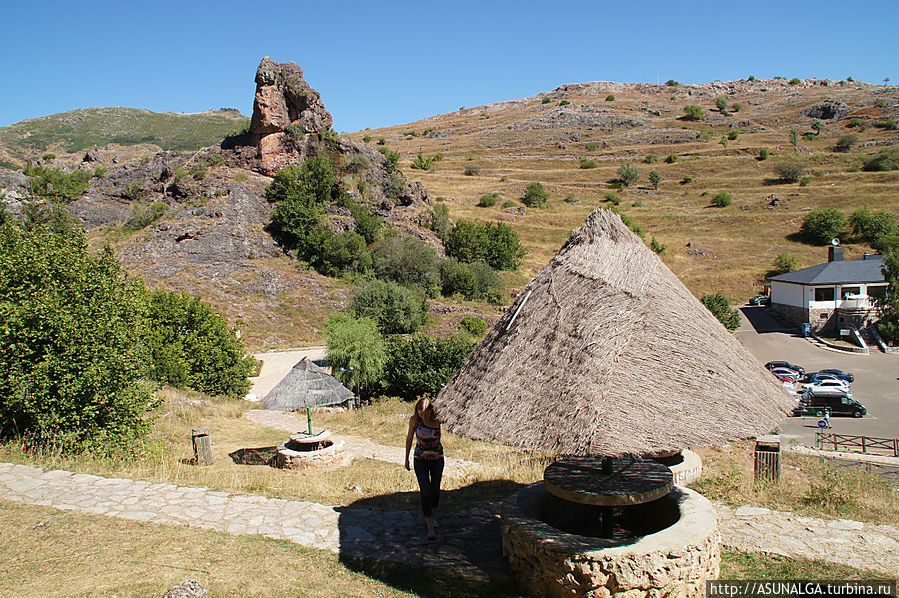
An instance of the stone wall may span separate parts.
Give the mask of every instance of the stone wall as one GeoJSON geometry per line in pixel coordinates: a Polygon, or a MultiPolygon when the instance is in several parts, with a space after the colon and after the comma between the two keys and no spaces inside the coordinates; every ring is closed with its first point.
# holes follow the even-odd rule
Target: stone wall
{"type": "Polygon", "coordinates": [[[780,314],[787,320],[798,325],[809,322],[809,316],[808,309],[794,306],[776,303],[772,303],[771,307],[780,314]]]}
{"type": "Polygon", "coordinates": [[[704,596],[705,580],[718,578],[720,565],[719,539],[716,513],[710,502],[696,492],[676,486],[671,495],[677,500],[681,515],[678,522],[654,534],[625,540],[610,540],[565,533],[536,518],[537,504],[546,491],[542,482],[525,487],[514,494],[504,503],[502,513],[502,532],[503,550],[523,589],[533,596],[606,598],[614,596],[661,598],[666,595],[681,598],[704,596]]]}

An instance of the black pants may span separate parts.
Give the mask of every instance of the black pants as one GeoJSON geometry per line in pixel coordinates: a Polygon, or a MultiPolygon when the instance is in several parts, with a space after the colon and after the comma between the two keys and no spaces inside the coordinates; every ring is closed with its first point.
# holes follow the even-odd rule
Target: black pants
{"type": "Polygon", "coordinates": [[[432,517],[432,510],[438,506],[441,480],[444,467],[444,459],[414,459],[414,470],[420,487],[421,495],[422,510],[425,517],[432,517]]]}

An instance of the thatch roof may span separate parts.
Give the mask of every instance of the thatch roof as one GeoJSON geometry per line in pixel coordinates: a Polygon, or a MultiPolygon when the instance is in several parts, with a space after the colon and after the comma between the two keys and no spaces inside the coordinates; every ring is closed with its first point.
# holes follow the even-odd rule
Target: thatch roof
{"type": "Polygon", "coordinates": [[[353,392],[348,389],[325,370],[304,357],[266,396],[261,402],[262,407],[269,410],[292,411],[310,407],[334,405],[345,402],[354,396],[353,392]]]}
{"type": "Polygon", "coordinates": [[[690,292],[647,246],[612,212],[597,210],[528,286],[434,401],[435,411],[448,430],[472,438],[527,448],[579,455],[605,455],[638,454],[720,444],[765,433],[781,422],[794,402],[787,392],[690,292]]]}

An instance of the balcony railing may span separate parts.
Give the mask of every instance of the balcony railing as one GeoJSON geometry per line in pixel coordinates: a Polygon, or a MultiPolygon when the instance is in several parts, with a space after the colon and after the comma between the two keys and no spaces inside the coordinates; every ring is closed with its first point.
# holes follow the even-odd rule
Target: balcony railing
{"type": "Polygon", "coordinates": [[[849,310],[869,310],[874,308],[874,302],[870,297],[864,296],[854,296],[841,300],[838,304],[838,309],[849,310]]]}

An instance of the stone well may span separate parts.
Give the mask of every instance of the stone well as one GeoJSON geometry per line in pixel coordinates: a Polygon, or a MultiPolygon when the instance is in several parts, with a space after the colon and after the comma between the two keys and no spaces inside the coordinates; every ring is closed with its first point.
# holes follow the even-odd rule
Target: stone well
{"type": "Polygon", "coordinates": [[[683,449],[675,453],[668,453],[652,457],[656,460],[668,466],[673,475],[674,484],[679,485],[686,485],[698,479],[702,473],[702,462],[700,457],[693,451],[687,449],[683,449]]]}
{"type": "Polygon", "coordinates": [[[311,434],[300,432],[291,435],[288,441],[278,446],[275,462],[275,467],[287,469],[302,469],[315,466],[335,466],[345,464],[346,458],[342,450],[344,446],[343,440],[336,438],[332,438],[327,430],[322,430],[311,434]]]}
{"type": "Polygon", "coordinates": [[[710,502],[696,492],[677,486],[664,498],[656,502],[666,502],[661,508],[654,503],[647,503],[647,507],[668,512],[666,527],[643,536],[606,539],[567,532],[544,521],[543,512],[551,496],[540,482],[521,489],[504,502],[502,512],[502,533],[503,551],[523,588],[533,596],[564,597],[606,597],[618,595],[630,598],[671,596],[680,598],[704,596],[705,580],[718,578],[720,562],[719,538],[716,513],[710,502]]]}

